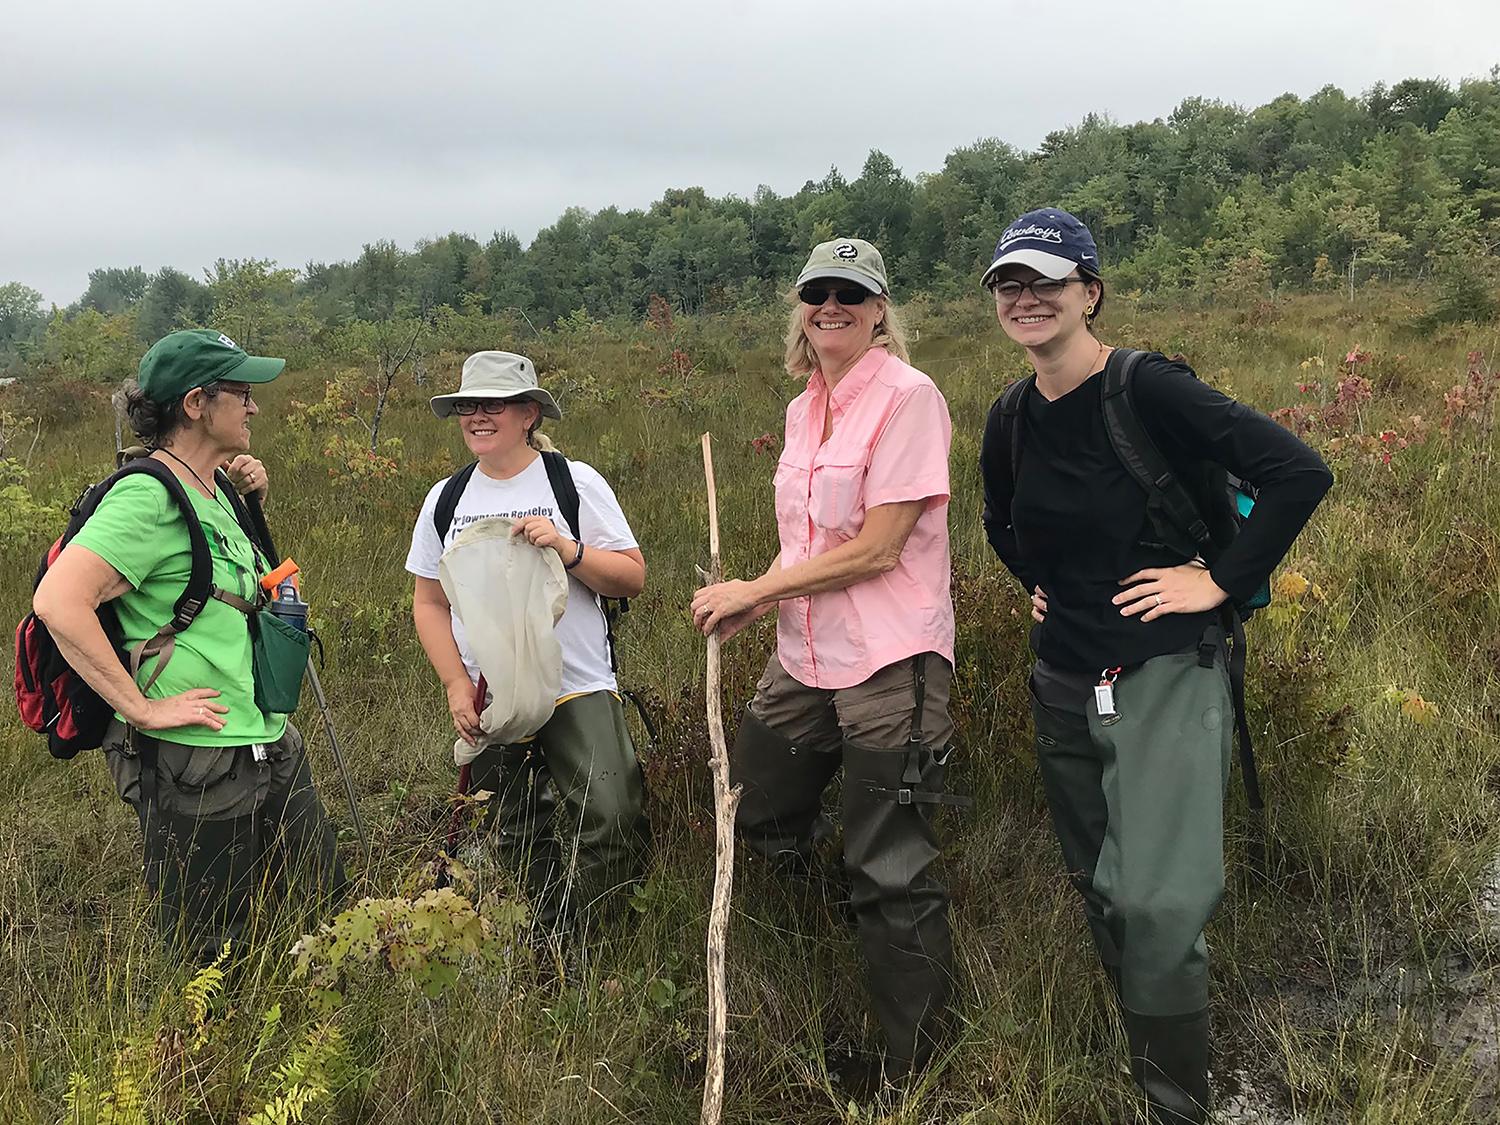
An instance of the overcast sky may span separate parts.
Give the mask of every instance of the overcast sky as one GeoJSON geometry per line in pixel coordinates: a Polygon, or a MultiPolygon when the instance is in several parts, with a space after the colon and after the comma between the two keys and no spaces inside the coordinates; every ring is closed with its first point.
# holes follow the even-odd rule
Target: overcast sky
{"type": "Polygon", "coordinates": [[[645,207],[667,188],[701,185],[712,194],[751,194],[760,183],[787,194],[834,165],[854,177],[871,147],[886,151],[908,176],[938,170],[951,149],[991,135],[1025,148],[1094,110],[1126,122],[1164,116],[1186,96],[1205,95],[1254,107],[1288,90],[1305,96],[1332,82],[1352,94],[1406,77],[1479,77],[1500,59],[1500,5],[1491,0],[1435,0],[1427,5],[1369,0],[1261,0],[1239,4],[1137,0],[1133,3],[895,2],[567,2],[324,0],[69,2],[8,4],[0,40],[0,282],[22,281],[61,305],[79,296],[91,267],[170,264],[198,276],[216,257],[270,257],[287,266],[356,257],[365,242],[387,237],[402,245],[457,229],[481,237],[507,227],[527,241],[569,205],[645,207]]]}

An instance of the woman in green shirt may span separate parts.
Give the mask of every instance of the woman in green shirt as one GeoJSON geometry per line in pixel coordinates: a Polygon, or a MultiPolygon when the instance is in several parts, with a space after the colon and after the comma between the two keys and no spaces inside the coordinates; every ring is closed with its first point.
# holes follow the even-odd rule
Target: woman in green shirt
{"type": "MultiPolygon", "coordinates": [[[[250,632],[243,609],[215,596],[159,656],[144,658],[137,676],[122,664],[95,613],[101,604],[113,601],[127,650],[155,636],[187,585],[192,560],[188,532],[178,507],[160,482],[143,473],[118,481],[51,566],[36,591],[33,606],[69,663],[115,711],[118,722],[104,748],[121,797],[136,809],[144,835],[146,880],[158,897],[161,927],[206,954],[245,934],[253,892],[267,874],[278,887],[293,874],[335,892],[345,883],[331,824],[313,786],[300,735],[284,714],[265,714],[255,705],[250,632]]],[[[266,468],[249,453],[254,386],[277,377],[285,361],[249,355],[216,330],[175,331],[152,346],[117,399],[142,442],[181,482],[208,542],[215,588],[242,602],[254,602],[259,577],[267,568],[215,482],[215,470],[222,467],[238,492],[266,497],[266,468]]]]}

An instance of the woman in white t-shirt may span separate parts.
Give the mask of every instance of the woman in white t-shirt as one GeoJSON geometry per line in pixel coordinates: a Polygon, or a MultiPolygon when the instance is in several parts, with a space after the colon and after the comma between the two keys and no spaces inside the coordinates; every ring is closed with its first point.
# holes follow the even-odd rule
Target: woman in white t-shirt
{"type": "Polygon", "coordinates": [[[579,498],[575,541],[540,452],[551,445],[537,432],[543,417],[562,418],[550,394],[538,386],[534,364],[524,356],[493,351],[474,354],[465,361],[459,392],[432,398],[431,407],[440,419],[456,415],[465,443],[477,461],[450,512],[438,512],[446,479],[430,489],[416,522],[406,568],[415,578],[413,618],[426,655],[445,686],[452,720],[459,737],[480,749],[470,766],[468,790],[492,792],[483,824],[498,837],[501,853],[523,867],[535,917],[548,929],[638,875],[646,841],[641,775],[620,703],[601,599],[635,597],[644,587],[645,561],[612,490],[596,470],[581,462],[564,462],[579,498]],[[477,520],[499,516],[515,520],[513,531],[538,548],[555,550],[568,574],[568,599],[555,631],[562,653],[561,691],[555,712],[530,743],[485,745],[475,697],[480,671],[438,578],[439,559],[461,530],[477,520]],[[560,799],[563,815],[557,827],[568,833],[565,852],[553,830],[560,799]]]}

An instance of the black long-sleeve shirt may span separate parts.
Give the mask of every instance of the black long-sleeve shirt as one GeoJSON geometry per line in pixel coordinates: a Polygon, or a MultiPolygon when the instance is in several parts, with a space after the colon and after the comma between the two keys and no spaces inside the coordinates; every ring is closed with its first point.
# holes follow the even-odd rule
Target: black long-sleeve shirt
{"type": "MultiPolygon", "coordinates": [[[[1147,512],[1146,494],[1116,457],[1105,427],[1101,401],[1102,371],[1054,402],[1032,388],[1018,426],[1022,448],[1018,478],[1011,487],[1011,458],[997,401],[987,420],[980,457],[984,485],[986,533],[997,554],[1028,592],[1039,585],[1049,599],[1046,620],[1032,628],[1031,647],[1038,657],[1060,668],[1091,670],[1133,664],[1194,645],[1213,614],[1165,614],[1150,622],[1122,615],[1111,599],[1121,591],[1120,581],[1144,567],[1174,567],[1190,560],[1159,541],[1147,512]]],[[[1260,490],[1251,516],[1211,568],[1213,580],[1234,599],[1245,599],[1270,575],[1332,483],[1332,475],[1318,454],[1276,422],[1200,382],[1186,366],[1152,353],[1142,358],[1131,376],[1133,403],[1168,464],[1178,468],[1209,460],[1252,483],[1260,490]]]]}

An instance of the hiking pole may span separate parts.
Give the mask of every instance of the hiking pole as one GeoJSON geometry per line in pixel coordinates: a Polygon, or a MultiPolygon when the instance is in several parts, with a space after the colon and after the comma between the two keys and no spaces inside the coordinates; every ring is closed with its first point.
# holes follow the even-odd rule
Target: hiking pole
{"type": "Polygon", "coordinates": [[[359,811],[351,775],[339,745],[333,724],[331,712],[315,666],[310,659],[306,671],[320,711],[333,756],[340,774],[351,814],[351,821],[367,862],[370,858],[371,852],[368,836],[359,811]]]}
{"type": "MultiPolygon", "coordinates": [[[[341,778],[350,810],[352,824],[367,862],[371,855],[369,840],[358,806],[352,778],[335,732],[331,711],[315,665],[309,656],[307,673],[329,742],[332,755],[341,778]]],[[[268,558],[279,562],[282,558],[274,545],[259,496],[253,492],[244,497],[253,530],[268,558]]]]}
{"type": "MultiPolygon", "coordinates": [[[[742,788],[729,784],[728,757],[722,716],[720,655],[721,639],[717,630],[707,640],[706,677],[706,706],[711,748],[710,761],[714,785],[716,842],[714,887],[707,933],[707,959],[709,1039],[700,1125],[717,1125],[722,1116],[727,1020],[726,947],[730,913],[734,849],[733,826],[742,788]]],[[[706,484],[709,525],[710,566],[706,573],[699,567],[699,576],[708,584],[722,581],[715,483],[710,434],[705,431],[701,439],[706,484]]]]}

